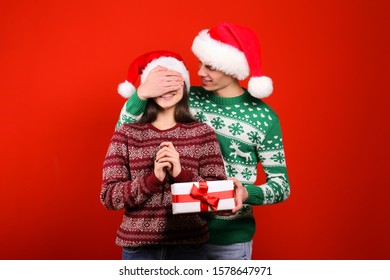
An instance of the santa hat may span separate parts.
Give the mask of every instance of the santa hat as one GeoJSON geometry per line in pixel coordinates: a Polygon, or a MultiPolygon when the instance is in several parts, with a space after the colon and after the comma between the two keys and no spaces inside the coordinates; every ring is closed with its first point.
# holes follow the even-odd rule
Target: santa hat
{"type": "Polygon", "coordinates": [[[167,68],[181,73],[187,88],[188,92],[190,88],[190,84],[189,73],[187,69],[181,56],[171,51],[160,50],[158,51],[153,51],[142,55],[135,59],[131,64],[128,70],[127,80],[118,85],[118,93],[125,98],[129,98],[136,90],[135,85],[139,75],[141,75],[141,84],[145,81],[151,70],[152,70],[159,65],[167,68]]]}
{"type": "Polygon", "coordinates": [[[248,28],[224,22],[208,30],[202,30],[195,38],[192,45],[192,50],[202,63],[209,65],[218,70],[235,77],[239,80],[244,80],[251,74],[248,84],[248,90],[251,95],[257,98],[263,98],[269,96],[273,90],[272,80],[268,77],[262,75],[261,54],[259,41],[254,31],[248,28]]]}

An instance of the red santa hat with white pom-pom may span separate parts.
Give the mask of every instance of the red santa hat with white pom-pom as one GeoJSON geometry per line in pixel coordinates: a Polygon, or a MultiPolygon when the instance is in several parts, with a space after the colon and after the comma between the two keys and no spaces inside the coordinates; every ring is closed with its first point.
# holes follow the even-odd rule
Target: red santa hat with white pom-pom
{"type": "Polygon", "coordinates": [[[210,66],[229,75],[233,76],[239,80],[244,80],[251,74],[248,84],[248,90],[251,95],[257,98],[264,98],[269,96],[273,90],[273,84],[271,78],[262,75],[261,54],[259,41],[255,33],[251,29],[229,23],[224,22],[208,30],[202,30],[195,38],[192,45],[192,50],[202,63],[210,66]]]}
{"type": "Polygon", "coordinates": [[[118,93],[125,98],[129,98],[136,90],[135,85],[139,75],[141,75],[141,84],[145,81],[151,70],[160,65],[169,69],[174,70],[181,73],[183,77],[188,92],[190,88],[190,76],[188,71],[181,56],[173,52],[164,50],[159,50],[146,53],[140,56],[133,61],[130,66],[128,70],[127,80],[123,82],[118,85],[118,93]]]}

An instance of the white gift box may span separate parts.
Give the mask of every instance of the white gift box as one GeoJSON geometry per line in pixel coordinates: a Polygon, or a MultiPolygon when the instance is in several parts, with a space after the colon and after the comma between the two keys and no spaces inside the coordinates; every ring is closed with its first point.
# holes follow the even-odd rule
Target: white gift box
{"type": "Polygon", "coordinates": [[[172,200],[172,210],[173,214],[188,213],[192,213],[214,211],[230,210],[235,207],[234,194],[234,185],[232,180],[220,180],[216,181],[193,182],[177,183],[171,184],[172,200]]]}

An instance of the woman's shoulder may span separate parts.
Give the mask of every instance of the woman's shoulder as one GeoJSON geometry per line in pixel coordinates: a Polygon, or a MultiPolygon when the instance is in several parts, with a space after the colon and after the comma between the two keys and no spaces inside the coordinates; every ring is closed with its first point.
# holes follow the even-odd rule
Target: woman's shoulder
{"type": "Polygon", "coordinates": [[[131,131],[144,130],[149,128],[148,124],[144,123],[124,123],[116,129],[116,130],[127,134],[133,132],[131,131]]]}

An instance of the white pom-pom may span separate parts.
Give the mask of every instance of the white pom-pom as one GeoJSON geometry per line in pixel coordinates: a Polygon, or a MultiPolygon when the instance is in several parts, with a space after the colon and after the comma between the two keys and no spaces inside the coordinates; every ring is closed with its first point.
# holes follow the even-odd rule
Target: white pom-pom
{"type": "Polygon", "coordinates": [[[257,98],[264,98],[270,96],[273,90],[273,83],[270,77],[262,76],[260,77],[254,77],[250,78],[248,85],[248,90],[251,95],[257,98]]]}
{"type": "Polygon", "coordinates": [[[133,93],[134,93],[136,89],[132,84],[127,81],[123,82],[118,85],[118,92],[122,97],[126,98],[130,98],[133,93]]]}

